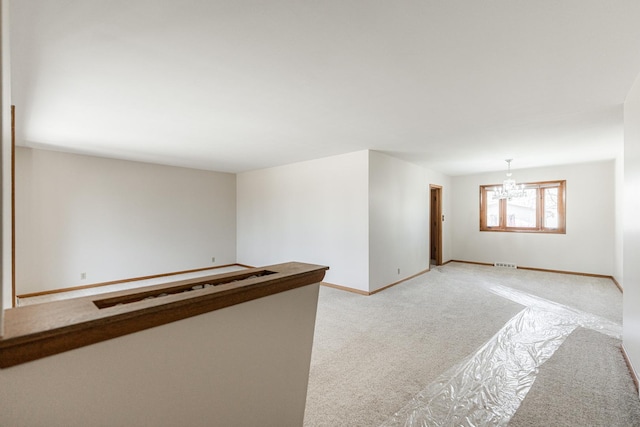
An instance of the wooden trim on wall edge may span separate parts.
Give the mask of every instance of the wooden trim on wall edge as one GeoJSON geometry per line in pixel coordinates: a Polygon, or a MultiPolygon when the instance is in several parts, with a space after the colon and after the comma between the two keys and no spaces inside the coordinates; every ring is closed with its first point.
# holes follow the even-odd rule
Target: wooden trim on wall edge
{"type": "Polygon", "coordinates": [[[604,275],[591,273],[587,273],[570,271],[559,270],[547,269],[528,267],[524,267],[518,266],[517,268],[519,269],[535,271],[548,272],[562,274],[576,275],[590,277],[600,278],[613,279],[613,277],[609,275],[604,275]]]}
{"type": "Polygon", "coordinates": [[[624,344],[621,344],[620,347],[621,352],[628,368],[633,381],[635,386],[636,392],[640,394],[640,381],[638,375],[633,366],[628,355],[624,346],[624,344]]]}
{"type": "Polygon", "coordinates": [[[320,285],[340,290],[358,294],[360,295],[369,296],[370,294],[369,292],[353,288],[342,286],[335,284],[327,282],[321,282],[320,285]]]}
{"type": "Polygon", "coordinates": [[[618,288],[622,294],[624,291],[622,285],[617,281],[615,277],[611,276],[611,279],[618,288]]]}
{"type": "Polygon", "coordinates": [[[16,234],[15,217],[16,219],[15,210],[16,212],[15,205],[15,151],[16,143],[15,120],[15,105],[11,105],[11,183],[11,285],[12,293],[11,297],[12,301],[12,307],[15,307],[17,302],[16,289],[16,234]]]}
{"type": "MultiPolygon", "coordinates": [[[[236,263],[232,264],[225,265],[227,266],[238,266],[251,269],[252,268],[258,268],[255,266],[253,266],[240,263],[236,263]]],[[[223,267],[218,267],[221,268],[223,267]]]]}
{"type": "Polygon", "coordinates": [[[392,283],[381,288],[374,290],[368,294],[372,295],[397,285],[414,278],[418,276],[426,273],[430,271],[430,268],[428,268],[415,274],[405,278],[399,281],[392,283]]]}
{"type": "Polygon", "coordinates": [[[457,260],[453,259],[455,260],[451,260],[448,262],[453,262],[469,264],[477,265],[492,266],[494,265],[490,263],[479,262],[462,260],[457,260]]]}
{"type": "Polygon", "coordinates": [[[354,293],[361,295],[368,296],[378,293],[391,287],[395,286],[418,276],[426,273],[430,271],[429,268],[410,276],[405,278],[401,280],[390,284],[383,287],[370,292],[334,284],[333,283],[323,282],[320,284],[322,285],[340,290],[346,291],[354,293]]]}
{"type": "MultiPolygon", "coordinates": [[[[518,266],[517,269],[535,271],[563,274],[576,275],[590,277],[609,279],[613,282],[620,291],[623,292],[623,288],[621,286],[614,277],[610,275],[606,275],[580,272],[548,269],[529,267],[522,266],[518,266]]],[[[478,262],[459,260],[452,260],[448,262],[454,262],[470,264],[479,265],[489,266],[493,267],[495,265],[491,263],[478,262]]]]}
{"type": "Polygon", "coordinates": [[[131,282],[135,281],[166,277],[175,275],[184,274],[202,271],[219,269],[228,267],[237,266],[245,268],[255,268],[241,264],[234,263],[219,266],[207,267],[159,274],[123,279],[86,285],[77,286],[44,291],[18,295],[17,298],[26,298],[47,295],[80,290],[131,282]]]}

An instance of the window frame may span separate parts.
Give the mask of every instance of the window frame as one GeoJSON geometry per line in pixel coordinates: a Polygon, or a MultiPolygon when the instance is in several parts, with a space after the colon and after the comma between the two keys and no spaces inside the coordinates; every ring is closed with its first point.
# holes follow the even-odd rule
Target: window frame
{"type": "Polygon", "coordinates": [[[518,183],[518,185],[523,185],[525,189],[536,189],[536,227],[515,227],[507,225],[507,199],[500,199],[498,209],[498,226],[488,226],[486,221],[487,217],[488,198],[487,193],[501,187],[501,184],[485,185],[480,185],[480,231],[499,232],[515,232],[534,233],[557,234],[566,234],[566,180],[558,180],[554,181],[546,181],[522,183],[518,183]],[[544,227],[545,199],[543,190],[548,188],[558,188],[558,227],[554,228],[544,227]]]}

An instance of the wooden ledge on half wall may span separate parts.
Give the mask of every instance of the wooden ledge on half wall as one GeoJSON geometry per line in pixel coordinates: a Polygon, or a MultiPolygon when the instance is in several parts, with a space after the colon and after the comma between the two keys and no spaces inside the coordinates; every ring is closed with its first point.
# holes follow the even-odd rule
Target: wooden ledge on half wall
{"type": "Polygon", "coordinates": [[[8,309],[5,313],[4,335],[0,341],[0,368],[5,368],[183,319],[297,288],[321,282],[329,267],[295,262],[291,262],[246,270],[184,280],[128,290],[8,309]]]}

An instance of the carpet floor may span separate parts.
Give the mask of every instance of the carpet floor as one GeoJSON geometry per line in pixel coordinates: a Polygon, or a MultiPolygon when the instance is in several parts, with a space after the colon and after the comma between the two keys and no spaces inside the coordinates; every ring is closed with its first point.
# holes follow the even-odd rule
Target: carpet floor
{"type": "Polygon", "coordinates": [[[634,385],[629,379],[629,375],[622,355],[619,348],[620,342],[613,338],[591,330],[578,328],[567,338],[563,344],[543,366],[534,384],[509,424],[514,427],[562,426],[640,426],[640,406],[634,385]]]}
{"type": "MultiPolygon", "coordinates": [[[[425,390],[442,380],[442,375],[456,371],[462,362],[477,359],[491,340],[505,340],[496,335],[530,304],[543,304],[545,310],[558,310],[586,320],[572,325],[545,357],[539,357],[540,366],[531,366],[533,382],[517,389],[517,404],[508,415],[487,420],[483,425],[578,425],[627,426],[639,425],[640,401],[619,349],[620,341],[615,331],[622,319],[622,295],[609,279],[490,267],[457,263],[450,263],[380,293],[367,297],[321,286],[305,416],[305,426],[344,426],[421,425],[415,420],[403,420],[402,410],[419,395],[425,400],[425,390]],[[607,334],[594,331],[593,322],[601,322],[614,331],[607,334]],[[393,425],[394,413],[399,421],[393,425]]],[[[471,382],[463,375],[464,389],[477,389],[486,385],[471,382]]],[[[433,423],[424,425],[465,425],[464,417],[441,424],[433,423]]],[[[518,346],[518,333],[506,335],[518,346]]],[[[488,365],[501,363],[486,359],[488,365]]],[[[471,376],[481,378],[481,372],[471,376]]]]}

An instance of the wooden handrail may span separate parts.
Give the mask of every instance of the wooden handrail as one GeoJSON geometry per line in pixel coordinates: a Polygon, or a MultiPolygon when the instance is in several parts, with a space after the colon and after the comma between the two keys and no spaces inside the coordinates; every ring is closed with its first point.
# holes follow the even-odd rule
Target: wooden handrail
{"type": "Polygon", "coordinates": [[[5,313],[5,326],[4,335],[0,341],[0,368],[5,368],[59,353],[183,319],[322,281],[328,267],[293,262],[252,269],[109,293],[8,309],[5,313]]]}

